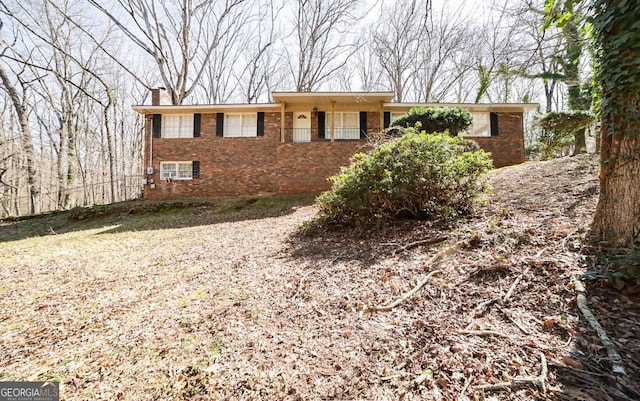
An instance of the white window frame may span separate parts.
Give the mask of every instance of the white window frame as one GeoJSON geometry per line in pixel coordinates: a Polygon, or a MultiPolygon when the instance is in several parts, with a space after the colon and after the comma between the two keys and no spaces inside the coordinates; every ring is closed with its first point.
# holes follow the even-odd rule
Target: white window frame
{"type": "Polygon", "coordinates": [[[407,112],[391,112],[390,117],[390,125],[393,126],[393,122],[399,118],[404,116],[408,114],[407,112]]]}
{"type": "MultiPolygon", "coordinates": [[[[360,121],[359,112],[355,112],[335,112],[335,122],[334,139],[339,140],[360,140],[360,121]],[[355,126],[345,125],[345,115],[355,115],[355,126]]],[[[331,112],[326,112],[325,117],[325,129],[326,131],[325,138],[329,139],[331,134],[331,112]]]]}
{"type": "Polygon", "coordinates": [[[490,112],[471,112],[473,120],[472,125],[467,131],[461,133],[461,136],[470,137],[491,137],[491,127],[490,112]]]}
{"type": "Polygon", "coordinates": [[[257,113],[225,113],[224,120],[224,124],[223,137],[257,137],[257,113]],[[231,125],[232,120],[239,117],[239,120],[237,124],[231,125]]]}
{"type": "Polygon", "coordinates": [[[161,131],[161,138],[193,138],[194,122],[194,114],[162,114],[161,131]]]}
{"type": "Polygon", "coordinates": [[[160,179],[167,180],[192,180],[193,169],[193,165],[192,161],[165,161],[160,163],[160,179]]]}

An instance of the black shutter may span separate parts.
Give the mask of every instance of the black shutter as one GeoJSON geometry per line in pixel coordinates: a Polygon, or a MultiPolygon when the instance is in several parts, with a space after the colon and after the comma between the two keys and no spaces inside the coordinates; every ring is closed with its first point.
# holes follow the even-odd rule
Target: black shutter
{"type": "Polygon", "coordinates": [[[318,138],[321,139],[325,139],[325,120],[326,116],[325,112],[321,111],[317,111],[318,125],[318,138]]]}
{"type": "Polygon", "coordinates": [[[367,112],[365,111],[361,111],[360,114],[360,139],[365,139],[367,136],[367,112]]]}
{"type": "Polygon", "coordinates": [[[162,118],[161,114],[155,114],[153,115],[152,124],[152,136],[155,138],[160,138],[161,136],[161,124],[162,118]]]}
{"type": "Polygon", "coordinates": [[[265,113],[263,112],[258,112],[257,115],[257,136],[264,136],[264,121],[265,113]]]}
{"type": "Polygon", "coordinates": [[[491,112],[490,115],[490,130],[491,136],[497,136],[499,132],[498,115],[499,114],[495,112],[491,112]]]}
{"type": "Polygon", "coordinates": [[[216,136],[221,137],[223,137],[224,127],[224,113],[217,113],[216,120],[216,136]]]}
{"type": "Polygon", "coordinates": [[[200,161],[192,161],[192,178],[200,178],[200,161]]]}
{"type": "Polygon", "coordinates": [[[390,127],[391,123],[391,112],[387,111],[385,111],[384,114],[384,127],[385,129],[390,127]]]}
{"type": "Polygon", "coordinates": [[[196,113],[195,115],[194,113],[193,130],[193,137],[200,137],[201,135],[201,115],[200,113],[196,113]]]}

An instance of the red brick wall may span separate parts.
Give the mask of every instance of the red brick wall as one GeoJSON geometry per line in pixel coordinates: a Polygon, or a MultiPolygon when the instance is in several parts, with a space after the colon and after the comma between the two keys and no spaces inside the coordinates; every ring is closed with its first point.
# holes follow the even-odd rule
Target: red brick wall
{"type": "MultiPolygon", "coordinates": [[[[229,196],[284,193],[282,194],[309,193],[318,193],[329,188],[330,184],[326,178],[339,172],[340,166],[347,165],[352,154],[359,150],[363,143],[359,141],[343,141],[331,143],[330,141],[317,141],[310,143],[280,143],[280,112],[265,112],[265,133],[264,137],[234,138],[216,137],[216,114],[202,114],[201,138],[153,138],[153,165],[156,173],[146,177],[154,180],[156,188],[151,189],[149,185],[145,186],[145,199],[158,199],[184,197],[229,196]],[[160,161],[191,161],[200,160],[200,177],[192,180],[175,180],[168,182],[159,179],[160,161]]],[[[291,113],[286,113],[285,120],[288,127],[292,117],[291,113]]]]}
{"type": "Polygon", "coordinates": [[[484,151],[491,152],[495,168],[523,163],[525,161],[524,146],[523,119],[522,113],[514,113],[498,112],[498,123],[499,131],[497,136],[487,137],[466,137],[477,142],[484,151]]]}
{"type": "MultiPolygon", "coordinates": [[[[364,141],[338,141],[318,140],[315,131],[312,135],[313,141],[309,143],[292,143],[290,130],[286,130],[287,143],[280,143],[280,112],[265,112],[265,133],[264,137],[232,138],[216,137],[216,113],[202,114],[201,138],[153,138],[153,165],[155,173],[146,177],[154,181],[155,189],[146,184],[144,197],[148,199],[160,199],[184,197],[220,197],[245,195],[276,194],[318,193],[331,187],[328,177],[337,173],[341,166],[347,165],[352,154],[363,149],[364,141]],[[189,180],[176,180],[168,182],[159,179],[160,161],[189,161],[200,160],[200,178],[189,180]]],[[[483,149],[493,152],[494,163],[497,167],[524,162],[524,141],[522,131],[522,115],[499,113],[500,135],[488,138],[469,138],[478,142],[483,149]]],[[[371,133],[379,128],[379,112],[368,112],[368,128],[371,133]]],[[[292,128],[292,113],[288,112],[284,114],[286,127],[292,128]]],[[[317,128],[317,123],[312,115],[312,128],[317,128]]],[[[150,123],[145,137],[150,138],[150,123]]],[[[149,161],[148,148],[145,160],[149,161]]]]}

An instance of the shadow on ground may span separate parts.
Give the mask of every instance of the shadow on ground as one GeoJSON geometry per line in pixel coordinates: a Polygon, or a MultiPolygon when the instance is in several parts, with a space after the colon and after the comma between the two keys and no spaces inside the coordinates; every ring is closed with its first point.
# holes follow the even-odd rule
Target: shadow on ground
{"type": "Polygon", "coordinates": [[[40,215],[6,219],[0,223],[0,242],[16,241],[33,237],[62,234],[105,227],[116,226],[105,230],[100,234],[106,234],[123,232],[180,228],[266,218],[286,215],[292,213],[300,207],[311,205],[315,199],[312,195],[285,197],[262,197],[223,199],[200,199],[156,202],[144,201],[131,201],[114,204],[75,208],[71,210],[55,212],[40,215]]]}
{"type": "Polygon", "coordinates": [[[288,237],[289,255],[292,259],[310,261],[314,262],[319,265],[332,264],[337,261],[346,261],[356,263],[363,267],[373,266],[382,258],[397,256],[400,260],[415,248],[420,247],[423,252],[429,252],[431,248],[437,249],[448,240],[451,233],[452,227],[431,221],[399,220],[392,222],[386,227],[361,231],[346,227],[327,229],[317,225],[312,221],[306,222],[303,227],[288,237]]]}

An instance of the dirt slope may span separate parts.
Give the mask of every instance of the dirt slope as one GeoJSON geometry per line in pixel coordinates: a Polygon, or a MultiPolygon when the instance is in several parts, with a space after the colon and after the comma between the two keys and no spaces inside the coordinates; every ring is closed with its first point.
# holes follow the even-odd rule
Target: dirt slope
{"type": "MultiPolygon", "coordinates": [[[[61,379],[63,400],[169,400],[192,399],[303,400],[522,400],[526,399],[613,400],[640,399],[640,333],[639,304],[624,289],[614,294],[594,279],[587,288],[589,305],[621,353],[627,376],[614,376],[599,339],[577,310],[571,277],[595,268],[582,253],[582,241],[595,205],[597,189],[596,165],[592,158],[580,157],[503,169],[492,176],[496,196],[474,219],[446,229],[426,223],[401,227],[382,236],[349,237],[344,233],[310,237],[297,235],[300,225],[315,215],[313,206],[295,207],[279,216],[257,219],[218,219],[212,207],[200,206],[177,224],[167,224],[167,217],[138,225],[135,217],[66,229],[54,226],[46,236],[22,238],[0,243],[0,339],[0,380],[61,379]],[[464,247],[441,265],[421,291],[389,312],[368,313],[365,308],[386,303],[404,294],[435,268],[426,262],[440,250],[457,242],[464,247]],[[513,380],[538,377],[545,359],[547,367],[544,386],[513,380]],[[482,390],[478,386],[511,382],[502,390],[482,390]]],[[[19,231],[20,221],[0,228],[19,231]]]]}

